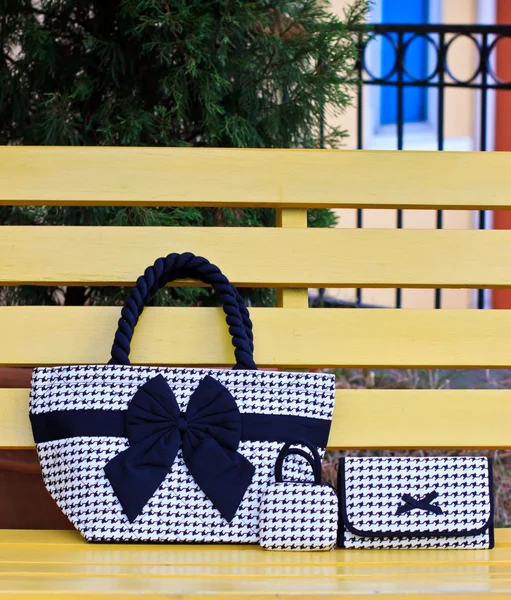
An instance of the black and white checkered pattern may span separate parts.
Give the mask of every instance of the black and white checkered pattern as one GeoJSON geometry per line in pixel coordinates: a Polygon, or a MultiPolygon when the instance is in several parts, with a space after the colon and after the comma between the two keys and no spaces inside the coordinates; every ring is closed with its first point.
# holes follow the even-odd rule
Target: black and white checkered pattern
{"type": "MultiPolygon", "coordinates": [[[[279,442],[242,441],[238,449],[255,466],[255,475],[233,520],[229,524],[224,520],[187,470],[180,451],[165,480],[133,523],[129,522],[102,469],[117,454],[129,446],[126,438],[102,437],[76,437],[37,444],[45,485],[59,506],[86,539],[92,541],[230,542],[257,543],[259,539],[259,508],[262,491],[273,477],[273,470],[277,456],[283,444],[279,442]]],[[[157,374],[163,375],[174,392],[181,411],[185,410],[191,394],[206,375],[211,375],[232,393],[241,412],[280,415],[292,415],[331,420],[334,402],[334,376],[329,374],[293,373],[237,370],[164,368],[108,365],[44,368],[34,369],[29,409],[33,413],[86,409],[124,410],[139,387],[157,374]]],[[[306,479],[309,466],[293,456],[286,466],[286,475],[292,479],[306,479]]],[[[325,449],[319,449],[321,457],[325,449]]]]}
{"type": "Polygon", "coordinates": [[[483,457],[394,457],[370,458],[350,457],[342,460],[339,466],[339,490],[341,519],[339,545],[346,548],[488,548],[493,546],[493,525],[491,461],[483,457]],[[402,496],[407,495],[419,503],[434,492],[436,496],[431,502],[437,512],[423,508],[418,508],[406,503],[402,496]]]}
{"type": "Polygon", "coordinates": [[[335,547],[337,535],[338,515],[338,503],[334,488],[327,484],[320,485],[312,483],[292,482],[282,482],[269,485],[262,498],[259,520],[260,544],[264,549],[279,550],[330,550],[335,547]]]}

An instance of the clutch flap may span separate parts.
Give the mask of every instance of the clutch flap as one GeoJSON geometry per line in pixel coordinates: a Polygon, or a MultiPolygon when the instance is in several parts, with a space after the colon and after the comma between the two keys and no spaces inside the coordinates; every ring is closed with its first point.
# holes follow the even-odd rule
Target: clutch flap
{"type": "Polygon", "coordinates": [[[475,535],[484,531],[493,524],[492,470],[491,459],[478,457],[345,457],[339,463],[339,492],[341,518],[346,528],[356,535],[368,537],[399,537],[460,536],[475,535]]]}

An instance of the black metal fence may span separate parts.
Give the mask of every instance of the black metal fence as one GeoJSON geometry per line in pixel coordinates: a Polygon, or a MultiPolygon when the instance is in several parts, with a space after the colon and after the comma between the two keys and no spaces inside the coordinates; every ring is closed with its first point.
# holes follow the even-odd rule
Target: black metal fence
{"type": "MultiPolygon", "coordinates": [[[[360,57],[358,63],[360,82],[358,94],[357,135],[357,147],[362,150],[367,129],[364,112],[364,96],[373,86],[390,87],[396,90],[395,115],[392,123],[395,134],[395,148],[399,150],[406,149],[405,127],[406,88],[420,88],[435,91],[435,114],[434,133],[437,150],[443,151],[446,139],[445,132],[446,123],[445,94],[449,88],[462,88],[474,90],[478,97],[475,125],[478,141],[478,149],[484,151],[488,149],[488,133],[490,125],[489,95],[491,90],[511,90],[511,82],[500,81],[496,73],[496,50],[502,38],[511,38],[511,26],[467,25],[404,25],[378,24],[371,27],[371,33],[364,43],[360,42],[360,57]],[[456,76],[449,64],[450,49],[460,38],[468,40],[473,46],[473,69],[469,77],[462,79],[456,76]],[[387,44],[387,58],[391,55],[390,66],[385,73],[376,73],[369,59],[371,44],[387,44]],[[418,75],[407,64],[408,57],[418,42],[427,46],[427,69],[418,75]]],[[[487,225],[486,211],[479,211],[477,227],[484,229],[487,225]]],[[[442,308],[442,290],[435,290],[435,308],[442,308]]],[[[485,290],[478,290],[477,307],[484,308],[485,290]]],[[[357,227],[364,227],[364,211],[359,209],[357,213],[357,227]]],[[[403,213],[398,209],[396,217],[396,228],[403,228],[403,213]]],[[[436,215],[436,228],[443,228],[443,214],[440,209],[436,215]]],[[[402,304],[402,291],[398,289],[396,293],[395,306],[400,308],[402,304]]],[[[357,290],[356,305],[362,306],[362,290],[357,290]]]]}

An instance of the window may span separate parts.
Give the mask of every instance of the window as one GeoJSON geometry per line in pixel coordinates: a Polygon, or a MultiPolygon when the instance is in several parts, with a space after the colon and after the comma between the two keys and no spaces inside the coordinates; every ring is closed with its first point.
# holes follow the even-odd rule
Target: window
{"type": "MultiPolygon", "coordinates": [[[[374,82],[363,86],[362,105],[363,114],[362,147],[369,149],[396,149],[400,146],[407,150],[437,150],[439,125],[438,115],[439,105],[438,89],[434,86],[438,79],[433,73],[437,59],[438,34],[432,34],[427,38],[412,34],[403,34],[403,41],[406,45],[404,82],[427,79],[432,85],[423,87],[412,85],[403,86],[403,123],[401,143],[399,145],[397,121],[398,95],[397,91],[398,73],[390,75],[396,59],[394,45],[397,41],[397,33],[385,35],[377,35],[368,43],[364,57],[366,72],[364,76],[366,83],[374,82]],[[380,85],[379,79],[390,80],[391,85],[380,85]]],[[[370,22],[388,24],[441,24],[445,7],[450,0],[371,0],[370,22]]],[[[444,137],[444,150],[473,150],[474,141],[470,135],[444,137]]],[[[464,0],[459,1],[464,3],[458,7],[464,20],[471,14],[464,0]]],[[[485,5],[492,0],[478,0],[485,5]]],[[[453,95],[446,91],[446,96],[452,99],[453,95]]]]}
{"type": "MultiPolygon", "coordinates": [[[[391,24],[420,24],[429,22],[429,0],[381,0],[381,22],[391,24]]],[[[423,38],[414,38],[409,34],[405,34],[404,41],[409,43],[405,56],[405,72],[403,77],[406,82],[427,77],[428,71],[428,42],[423,38]]],[[[419,123],[428,121],[428,88],[414,87],[405,87],[403,95],[403,117],[405,123],[419,123]]],[[[393,86],[382,86],[381,90],[379,122],[383,126],[396,124],[398,104],[397,87],[393,86]]],[[[395,60],[395,51],[390,40],[382,39],[381,64],[381,75],[388,73],[392,70],[395,60]]],[[[397,72],[389,79],[397,82],[397,72]]],[[[396,33],[392,38],[397,39],[396,33]]]]}

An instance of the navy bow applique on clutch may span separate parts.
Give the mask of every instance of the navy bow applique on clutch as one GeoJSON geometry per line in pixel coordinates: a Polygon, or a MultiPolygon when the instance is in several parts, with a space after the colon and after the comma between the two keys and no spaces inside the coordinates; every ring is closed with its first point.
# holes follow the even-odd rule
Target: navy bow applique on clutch
{"type": "Polygon", "coordinates": [[[409,494],[404,494],[401,499],[404,501],[404,504],[399,506],[395,514],[398,516],[409,512],[415,509],[418,509],[438,515],[442,515],[443,513],[442,509],[437,505],[432,503],[439,495],[437,491],[432,491],[423,498],[418,500],[409,494]]]}
{"type": "Polygon", "coordinates": [[[229,522],[233,519],[254,474],[255,468],[244,456],[237,452],[241,437],[241,416],[234,397],[223,385],[210,376],[205,376],[191,396],[185,413],[181,412],[174,394],[163,376],[157,375],[140,387],[131,400],[126,415],[126,433],[130,446],[111,460],[104,470],[130,522],[134,521],[168,474],[180,448],[186,465],[196,482],[224,518],[229,522]]]}

